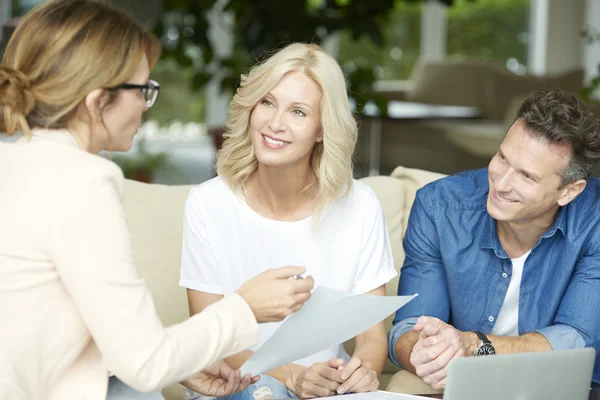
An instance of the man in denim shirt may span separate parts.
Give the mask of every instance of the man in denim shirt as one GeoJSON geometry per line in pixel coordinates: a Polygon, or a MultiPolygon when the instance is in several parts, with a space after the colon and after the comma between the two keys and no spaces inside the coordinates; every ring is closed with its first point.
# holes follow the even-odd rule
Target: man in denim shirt
{"type": "MultiPolygon", "coordinates": [[[[397,312],[389,338],[389,357],[396,364],[414,372],[435,389],[444,389],[449,362],[455,357],[593,347],[600,355],[600,180],[591,176],[600,155],[599,119],[573,96],[557,90],[533,92],[519,109],[516,119],[487,169],[468,171],[433,182],[419,190],[412,208],[404,241],[406,257],[401,273],[398,295],[420,294],[397,312]]],[[[600,364],[598,356],[593,378],[595,387],[600,383],[600,364]]]]}

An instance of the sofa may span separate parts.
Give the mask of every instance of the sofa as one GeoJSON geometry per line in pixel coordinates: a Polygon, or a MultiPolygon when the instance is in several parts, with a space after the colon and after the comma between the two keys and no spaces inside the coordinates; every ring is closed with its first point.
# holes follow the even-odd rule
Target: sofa
{"type": "MultiPolygon", "coordinates": [[[[382,145],[381,162],[383,171],[389,171],[398,164],[449,174],[463,170],[484,167],[497,150],[521,103],[530,92],[538,88],[557,88],[576,94],[580,93],[584,82],[584,69],[576,69],[559,74],[539,76],[514,74],[500,63],[476,59],[451,59],[439,61],[421,59],[417,63],[408,81],[384,81],[376,82],[374,90],[387,99],[439,105],[476,106],[481,112],[481,118],[470,120],[436,121],[431,120],[407,121],[384,120],[382,127],[382,145]]],[[[362,127],[362,137],[360,159],[367,159],[368,124],[362,127]]]]}
{"type": "Polygon", "coordinates": [[[385,85],[380,83],[378,88],[380,93],[391,99],[433,104],[440,104],[477,107],[481,111],[482,120],[500,122],[504,120],[512,102],[517,99],[538,88],[556,88],[577,94],[582,90],[584,81],[584,71],[582,67],[558,74],[541,75],[517,74],[510,71],[501,63],[472,58],[468,59],[461,58],[438,61],[423,59],[418,61],[407,84],[399,90],[386,90],[385,85]]]}
{"type": "MultiPolygon", "coordinates": [[[[148,184],[127,180],[125,186],[125,195],[124,204],[130,230],[134,257],[139,273],[145,280],[153,297],[157,312],[165,325],[175,324],[188,318],[188,308],[185,288],[178,287],[184,203],[192,186],[168,186],[156,184],[148,184]]],[[[396,168],[390,176],[377,176],[360,179],[374,189],[383,207],[389,232],[396,269],[399,271],[404,259],[402,242],[410,209],[418,188],[445,175],[426,171],[401,167],[396,168]]],[[[435,393],[436,391],[409,372],[398,368],[388,361],[380,380],[380,389],[405,393],[435,393]]],[[[166,400],[175,400],[184,399],[183,386],[176,384],[162,390],[166,400]]],[[[396,295],[398,280],[394,279],[386,287],[388,295],[396,295]]],[[[352,352],[353,340],[345,344],[347,351],[352,352]]],[[[385,320],[389,331],[393,316],[385,320]]]]}

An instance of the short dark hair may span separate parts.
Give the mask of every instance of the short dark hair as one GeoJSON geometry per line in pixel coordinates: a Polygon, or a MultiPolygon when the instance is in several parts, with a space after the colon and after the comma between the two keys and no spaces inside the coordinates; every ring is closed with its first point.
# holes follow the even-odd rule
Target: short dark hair
{"type": "Polygon", "coordinates": [[[572,94],[556,89],[550,90],[540,89],[531,93],[518,110],[515,121],[520,120],[524,123],[526,130],[535,137],[543,139],[552,144],[561,144],[566,143],[570,145],[572,151],[571,158],[566,169],[561,173],[561,188],[580,179],[586,180],[591,177],[595,167],[600,158],[600,122],[598,116],[593,112],[580,100],[572,94]]]}

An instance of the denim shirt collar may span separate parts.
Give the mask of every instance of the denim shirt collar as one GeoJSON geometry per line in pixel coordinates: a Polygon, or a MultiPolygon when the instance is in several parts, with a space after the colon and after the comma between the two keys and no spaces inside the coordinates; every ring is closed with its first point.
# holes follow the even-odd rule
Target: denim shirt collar
{"type": "MultiPolygon", "coordinates": [[[[486,212],[481,234],[480,248],[485,249],[492,249],[498,257],[503,258],[509,258],[509,257],[502,247],[498,238],[495,220],[486,212]]],[[[554,222],[551,226],[541,237],[538,243],[543,239],[552,237],[556,232],[560,230],[563,236],[567,237],[567,218],[566,214],[568,205],[560,208],[558,214],[554,222]]]]}

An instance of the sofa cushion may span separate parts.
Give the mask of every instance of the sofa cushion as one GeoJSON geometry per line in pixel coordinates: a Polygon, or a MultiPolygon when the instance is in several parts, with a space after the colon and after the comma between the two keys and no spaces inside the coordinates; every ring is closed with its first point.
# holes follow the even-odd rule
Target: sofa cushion
{"type": "MultiPolygon", "coordinates": [[[[165,327],[186,320],[189,316],[186,291],[179,286],[182,235],[183,229],[183,212],[185,201],[193,185],[187,186],[170,186],[142,183],[126,179],[125,186],[124,206],[130,231],[134,259],[138,272],[145,280],[153,299],[158,314],[165,327]]],[[[175,384],[163,389],[162,393],[166,400],[184,400],[185,396],[181,385],[175,384]]]]}
{"type": "MultiPolygon", "coordinates": [[[[402,181],[386,176],[373,176],[360,179],[360,181],[368,185],[373,189],[382,205],[389,234],[392,251],[396,270],[399,271],[403,261],[403,251],[402,247],[403,225],[402,225],[404,206],[404,186],[402,181]]],[[[387,284],[387,295],[396,295],[396,291],[397,283],[389,282],[393,285],[387,284]]]]}
{"type": "Polygon", "coordinates": [[[404,209],[402,215],[402,238],[403,240],[406,229],[411,208],[416,196],[416,191],[423,186],[431,182],[446,176],[447,175],[429,171],[399,166],[392,172],[391,177],[401,180],[404,186],[404,209]]]}
{"type": "Polygon", "coordinates": [[[133,254],[138,272],[145,280],[153,297],[158,314],[165,325],[170,325],[178,323],[189,318],[186,293],[179,285],[182,235],[183,229],[183,210],[186,199],[192,186],[167,186],[155,184],[146,184],[126,179],[124,205],[131,234],[133,254]]]}
{"type": "Polygon", "coordinates": [[[508,71],[490,71],[490,78],[484,84],[485,100],[482,105],[482,111],[485,116],[493,119],[500,120],[505,118],[508,107],[512,100],[521,95],[527,94],[539,88],[552,89],[560,89],[577,95],[583,87],[584,75],[584,69],[577,69],[560,74],[540,76],[528,75],[518,75],[508,71]]]}

